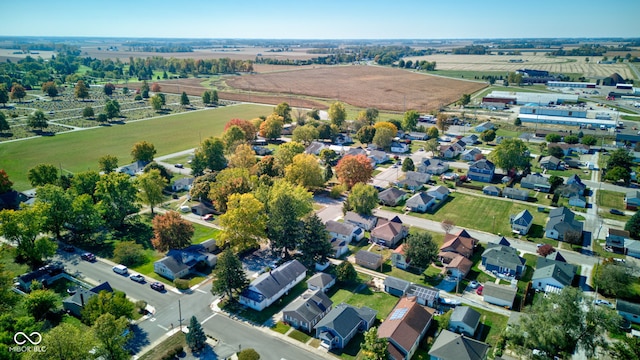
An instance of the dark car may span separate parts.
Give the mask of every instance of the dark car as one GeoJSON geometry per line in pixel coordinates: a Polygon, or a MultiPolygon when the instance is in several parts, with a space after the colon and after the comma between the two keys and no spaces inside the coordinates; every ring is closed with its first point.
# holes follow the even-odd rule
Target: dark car
{"type": "Polygon", "coordinates": [[[154,282],[150,284],[150,286],[151,288],[157,291],[164,291],[165,289],[165,285],[159,282],[154,282]]]}
{"type": "Polygon", "coordinates": [[[90,253],[86,252],[88,253],[84,253],[81,255],[81,259],[92,262],[97,260],[94,254],[90,253]]]}
{"type": "Polygon", "coordinates": [[[64,245],[62,248],[63,251],[72,253],[75,252],[75,248],[71,245],[64,245]]]}
{"type": "Polygon", "coordinates": [[[138,274],[134,274],[136,275],[131,275],[130,278],[132,280],[140,283],[144,283],[145,282],[145,278],[142,275],[138,274]]]}
{"type": "Polygon", "coordinates": [[[610,213],[612,214],[619,215],[625,215],[623,211],[616,209],[610,209],[610,213]]]}

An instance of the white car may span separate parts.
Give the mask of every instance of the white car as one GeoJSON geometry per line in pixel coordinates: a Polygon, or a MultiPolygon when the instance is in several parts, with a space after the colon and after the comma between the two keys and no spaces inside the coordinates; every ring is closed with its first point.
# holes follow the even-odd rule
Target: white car
{"type": "Polygon", "coordinates": [[[454,306],[460,305],[463,303],[459,300],[450,298],[440,298],[440,302],[447,305],[454,306]]]}
{"type": "Polygon", "coordinates": [[[473,280],[475,281],[471,281],[468,286],[473,289],[477,288],[480,284],[477,281],[473,280]]]}
{"type": "Polygon", "coordinates": [[[612,308],[613,308],[613,306],[609,301],[602,299],[596,299],[595,301],[594,299],[594,304],[597,305],[606,306],[612,308]]]}

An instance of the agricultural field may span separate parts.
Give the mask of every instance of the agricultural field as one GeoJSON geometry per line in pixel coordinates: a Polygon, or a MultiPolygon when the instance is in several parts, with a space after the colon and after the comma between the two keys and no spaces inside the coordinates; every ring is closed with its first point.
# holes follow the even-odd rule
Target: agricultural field
{"type": "Polygon", "coordinates": [[[238,105],[161,117],[148,120],[59,134],[52,137],[42,137],[23,141],[0,143],[0,168],[4,169],[14,183],[14,188],[19,191],[31,188],[27,178],[27,171],[39,163],[55,164],[66,172],[76,172],[97,168],[99,157],[108,154],[118,157],[120,166],[131,162],[130,150],[136,142],[145,140],[154,144],[159,156],[197,147],[202,140],[208,137],[220,135],[226,122],[233,118],[250,119],[263,115],[268,115],[272,110],[271,106],[249,105],[238,105]]]}
{"type": "Polygon", "coordinates": [[[231,88],[284,95],[291,94],[303,95],[325,99],[336,99],[357,107],[374,107],[382,110],[401,111],[412,109],[425,112],[456,101],[464,93],[471,94],[487,86],[486,84],[431,76],[426,74],[391,68],[372,66],[341,66],[337,67],[309,69],[304,71],[296,71],[251,75],[231,78],[225,82],[231,88]]]}

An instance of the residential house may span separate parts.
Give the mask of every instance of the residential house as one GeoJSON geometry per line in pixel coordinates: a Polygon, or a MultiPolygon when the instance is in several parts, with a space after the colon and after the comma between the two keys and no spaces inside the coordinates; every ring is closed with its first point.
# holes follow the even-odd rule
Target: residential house
{"type": "Polygon", "coordinates": [[[577,186],[584,191],[586,189],[586,185],[584,184],[579,176],[575,174],[574,174],[567,178],[567,179],[565,183],[567,185],[575,185],[577,186]]]}
{"type": "Polygon", "coordinates": [[[345,254],[349,252],[349,250],[348,246],[349,242],[346,240],[341,240],[334,238],[330,239],[330,243],[332,247],[332,251],[330,255],[331,257],[336,258],[336,259],[341,257],[345,254]]]}
{"type": "Polygon", "coordinates": [[[608,231],[608,235],[606,238],[606,246],[611,248],[613,252],[621,254],[626,254],[625,243],[630,238],[630,234],[628,231],[609,228],[608,231]]]}
{"type": "Polygon", "coordinates": [[[397,187],[406,188],[410,190],[415,191],[421,189],[425,184],[431,180],[431,175],[426,173],[422,173],[413,171],[406,171],[404,179],[396,182],[397,187]]]}
{"type": "Polygon", "coordinates": [[[461,160],[468,161],[476,161],[478,156],[482,154],[481,150],[477,148],[471,148],[473,149],[468,149],[461,153],[460,158],[461,160]]]}
{"type": "Polygon", "coordinates": [[[517,293],[517,287],[506,286],[504,285],[499,285],[492,282],[487,282],[484,286],[482,294],[485,302],[499,306],[505,307],[511,309],[517,293]]]}
{"type": "Polygon", "coordinates": [[[213,207],[203,202],[199,202],[191,207],[191,212],[195,214],[200,216],[204,216],[208,214],[213,214],[217,213],[213,207]]]}
{"type": "Polygon", "coordinates": [[[385,292],[397,297],[403,297],[408,291],[411,285],[410,282],[402,279],[391,276],[387,276],[384,280],[384,288],[385,292]]]}
{"type": "Polygon", "coordinates": [[[621,299],[617,299],[616,304],[616,309],[618,314],[631,323],[640,324],[640,304],[636,303],[629,302],[621,299]]]}
{"type": "Polygon", "coordinates": [[[485,182],[491,182],[494,175],[495,169],[495,165],[490,161],[486,159],[481,159],[470,164],[467,176],[471,180],[485,182]]]}
{"type": "Polygon", "coordinates": [[[321,346],[329,350],[336,348],[340,349],[344,348],[357,333],[368,330],[372,326],[376,319],[377,311],[365,306],[359,308],[343,303],[335,307],[315,325],[316,337],[321,340],[321,346]]]}
{"type": "Polygon", "coordinates": [[[577,270],[576,266],[565,262],[538,257],[536,267],[531,280],[533,288],[540,291],[551,292],[556,291],[572,284],[574,278],[577,270]]]}
{"type": "Polygon", "coordinates": [[[389,157],[387,153],[383,151],[377,150],[370,150],[368,158],[373,159],[373,161],[376,165],[381,164],[389,160],[389,157]]]}
{"type": "Polygon", "coordinates": [[[545,193],[549,193],[551,188],[551,184],[549,183],[549,179],[545,177],[538,173],[533,173],[535,174],[530,174],[525,177],[521,179],[521,187],[528,189],[532,189],[536,191],[544,192],[545,193]]]}
{"type": "Polygon", "coordinates": [[[568,233],[579,233],[582,237],[583,226],[582,222],[575,220],[575,215],[572,211],[565,207],[559,207],[561,208],[552,209],[549,213],[549,219],[545,228],[545,236],[552,239],[559,240],[563,240],[568,233]]]}
{"type": "Polygon", "coordinates": [[[29,292],[33,281],[36,281],[46,287],[48,287],[61,277],[65,277],[64,268],[62,264],[53,263],[37,269],[25,274],[21,275],[14,279],[15,283],[24,291],[29,292]]]}
{"type": "Polygon", "coordinates": [[[445,234],[444,242],[440,249],[438,256],[443,262],[447,263],[455,257],[454,254],[459,254],[469,259],[472,255],[477,244],[478,240],[472,237],[467,231],[463,229],[456,234],[445,234]]]}
{"type": "Polygon", "coordinates": [[[405,138],[412,140],[428,140],[428,136],[426,133],[422,132],[410,132],[407,134],[405,134],[405,138]]]}
{"type": "Polygon", "coordinates": [[[363,215],[352,211],[348,211],[345,215],[344,219],[345,223],[361,228],[367,231],[369,231],[373,229],[377,223],[378,219],[376,216],[370,215],[363,215]]]}
{"type": "Polygon", "coordinates": [[[407,193],[395,187],[391,187],[382,191],[378,194],[378,198],[380,202],[384,205],[393,207],[398,205],[401,201],[406,199],[407,193]]]}
{"type": "Polygon", "coordinates": [[[417,303],[416,297],[405,297],[401,298],[385,321],[380,325],[377,332],[379,338],[386,338],[388,342],[388,348],[389,359],[394,360],[410,360],[420,344],[432,321],[432,314],[423,307],[417,303]]]}
{"type": "Polygon", "coordinates": [[[448,275],[454,278],[463,279],[469,272],[473,265],[473,262],[462,255],[456,254],[451,259],[448,263],[443,264],[443,268],[441,272],[444,275],[448,275]]]}
{"type": "Polygon", "coordinates": [[[485,195],[494,196],[498,196],[498,198],[501,194],[501,190],[497,187],[492,185],[488,185],[483,188],[483,192],[485,195]]]}
{"type": "Polygon", "coordinates": [[[394,184],[400,188],[406,189],[412,191],[414,191],[421,190],[425,184],[418,181],[410,179],[405,178],[403,179],[398,181],[394,184]]]}
{"type": "Polygon", "coordinates": [[[488,271],[499,274],[504,274],[510,277],[520,277],[525,269],[526,260],[518,255],[518,252],[515,248],[498,244],[488,243],[486,249],[481,256],[482,264],[485,268],[488,271]]]}
{"type": "Polygon", "coordinates": [[[418,192],[411,197],[406,201],[405,205],[410,211],[415,212],[424,213],[435,205],[435,198],[431,196],[424,192],[418,192]]]}
{"type": "Polygon", "coordinates": [[[475,127],[475,131],[480,133],[487,130],[491,130],[495,129],[495,125],[493,123],[489,122],[483,122],[475,127]]]}
{"type": "Polygon", "coordinates": [[[305,278],[307,269],[297,260],[291,260],[268,272],[263,273],[250,283],[248,287],[240,295],[240,303],[257,311],[261,311],[276,301],[283,295],[305,278]]]}
{"type": "Polygon", "coordinates": [[[372,242],[392,248],[408,235],[408,227],[404,226],[401,220],[397,216],[390,220],[380,218],[376,227],[370,233],[372,242]]]}
{"type": "Polygon", "coordinates": [[[540,159],[539,163],[540,167],[549,170],[557,170],[561,168],[561,162],[562,160],[557,158],[554,156],[545,156],[540,159]]]}
{"type": "Polygon", "coordinates": [[[512,215],[510,221],[513,232],[522,235],[526,235],[529,231],[533,223],[533,215],[529,211],[525,209],[518,213],[519,214],[512,215]]]}
{"type": "Polygon", "coordinates": [[[322,142],[316,141],[314,141],[309,144],[305,150],[305,154],[319,155],[319,154],[321,150],[329,147],[330,146],[322,142]]]}
{"type": "Polygon", "coordinates": [[[490,347],[488,344],[444,329],[438,335],[428,353],[432,360],[485,360],[490,347]]]}
{"type": "Polygon", "coordinates": [[[194,271],[197,264],[201,263],[212,267],[216,265],[217,257],[212,252],[217,250],[216,240],[210,239],[202,243],[195,244],[183,249],[172,249],[168,251],[165,257],[154,262],[154,272],[168,279],[173,280],[181,278],[189,274],[194,271]]]}
{"type": "Polygon", "coordinates": [[[418,172],[425,173],[433,175],[439,175],[449,170],[449,164],[445,163],[438,159],[433,159],[425,158],[418,164],[417,169],[418,172]]]}
{"type": "Polygon", "coordinates": [[[285,322],[295,328],[303,330],[310,333],[318,322],[331,311],[333,302],[329,298],[322,290],[307,290],[286,306],[282,311],[282,317],[285,322]]]}
{"type": "Polygon", "coordinates": [[[355,258],[355,262],[359,265],[369,269],[376,270],[380,269],[384,259],[382,255],[377,253],[372,252],[365,250],[361,250],[356,253],[355,258]]]}
{"type": "Polygon", "coordinates": [[[477,140],[479,139],[477,135],[473,134],[472,134],[462,137],[461,139],[465,144],[470,145],[476,144],[480,141],[477,140]]]}
{"type": "Polygon", "coordinates": [[[260,156],[264,156],[272,154],[273,150],[269,148],[264,146],[253,145],[255,146],[252,146],[252,150],[254,151],[256,155],[260,156]]]}
{"type": "Polygon", "coordinates": [[[640,206],[640,191],[636,190],[632,190],[625,193],[624,201],[625,207],[625,209],[630,210],[637,210],[640,206]]]}
{"type": "Polygon", "coordinates": [[[529,191],[525,190],[521,190],[509,187],[507,187],[502,190],[502,195],[506,198],[507,198],[524,201],[528,201],[529,197],[529,191]]]}
{"type": "Polygon", "coordinates": [[[449,322],[449,330],[458,333],[473,337],[480,323],[480,319],[481,315],[479,312],[468,306],[457,306],[453,311],[450,317],[449,322]]]}
{"type": "Polygon", "coordinates": [[[441,145],[439,148],[439,156],[440,156],[446,159],[451,159],[460,154],[457,147],[456,147],[451,144],[449,145],[441,145]]]}
{"type": "Polygon", "coordinates": [[[550,143],[546,146],[549,148],[558,147],[562,149],[564,154],[564,156],[568,156],[575,152],[582,154],[588,154],[590,151],[590,147],[586,145],[582,144],[577,144],[557,143],[550,143]]]}
{"type": "Polygon", "coordinates": [[[565,184],[558,186],[555,192],[558,192],[560,196],[564,197],[565,198],[571,198],[579,196],[583,196],[585,190],[586,189],[574,183],[570,184],[565,184]]]}
{"type": "Polygon", "coordinates": [[[318,290],[326,292],[334,285],[336,281],[336,276],[322,272],[319,272],[310,277],[306,282],[309,290],[318,290]]]}
{"type": "Polygon", "coordinates": [[[432,288],[408,282],[408,281],[390,276],[387,276],[384,281],[385,292],[386,292],[394,296],[400,297],[407,296],[416,297],[418,303],[422,305],[434,308],[436,307],[439,299],[439,290],[432,288]]]}
{"type": "Polygon", "coordinates": [[[585,197],[581,195],[575,195],[571,197],[570,196],[568,203],[571,207],[572,206],[583,208],[587,208],[587,202],[585,197]]]}
{"type": "Polygon", "coordinates": [[[628,256],[634,257],[640,259],[640,241],[636,240],[626,239],[625,242],[625,249],[628,256]]]}
{"type": "Polygon", "coordinates": [[[333,141],[334,144],[339,145],[354,143],[351,137],[348,134],[344,133],[340,133],[338,134],[337,134],[333,141]]]}
{"type": "Polygon", "coordinates": [[[328,220],[325,224],[326,228],[329,233],[330,237],[335,238],[339,240],[344,240],[349,243],[354,240],[358,241],[364,237],[364,231],[357,226],[347,223],[343,223],[333,220],[328,220]]]}
{"type": "Polygon", "coordinates": [[[440,185],[432,187],[428,191],[427,189],[427,194],[431,196],[440,201],[444,200],[448,197],[450,193],[449,189],[441,185],[440,185]]]}
{"type": "Polygon", "coordinates": [[[139,161],[137,161],[133,163],[122,167],[118,170],[120,173],[124,173],[133,176],[137,175],[143,172],[144,169],[148,162],[137,160],[139,161]]]}
{"type": "Polygon", "coordinates": [[[361,147],[356,147],[348,150],[345,154],[345,156],[349,156],[364,155],[366,156],[367,155],[366,150],[365,150],[361,147]]]}
{"type": "Polygon", "coordinates": [[[190,177],[185,177],[187,178],[176,179],[171,186],[172,191],[186,191],[190,190],[192,185],[194,181],[194,178],[190,177]]]}
{"type": "Polygon", "coordinates": [[[410,263],[410,259],[405,255],[405,244],[402,244],[399,246],[392,252],[391,257],[391,261],[393,266],[401,269],[406,270],[408,267],[410,263]]]}
{"type": "Polygon", "coordinates": [[[391,152],[396,153],[405,153],[409,151],[409,145],[405,143],[401,142],[395,142],[395,141],[391,143],[390,148],[391,152]]]}
{"type": "Polygon", "coordinates": [[[62,301],[63,309],[68,312],[77,317],[81,317],[81,313],[84,307],[91,298],[98,295],[102,291],[113,292],[112,288],[108,282],[104,282],[90,289],[86,289],[82,287],[77,287],[75,293],[62,301]]]}
{"type": "Polygon", "coordinates": [[[455,149],[457,155],[461,154],[466,148],[467,143],[465,142],[461,139],[459,139],[451,144],[455,149]]]}

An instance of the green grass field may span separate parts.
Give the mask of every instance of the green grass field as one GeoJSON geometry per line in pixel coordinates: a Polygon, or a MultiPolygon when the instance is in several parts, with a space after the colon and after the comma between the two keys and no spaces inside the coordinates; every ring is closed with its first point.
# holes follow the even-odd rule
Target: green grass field
{"type": "Polygon", "coordinates": [[[597,201],[597,205],[602,207],[620,209],[624,209],[624,198],[625,194],[620,192],[613,191],[607,190],[598,190],[596,194],[597,201]]]}
{"type": "Polygon", "coordinates": [[[131,162],[130,150],[136,142],[145,140],[155,145],[158,156],[172,153],[198,146],[201,140],[221,134],[225,123],[234,118],[251,119],[261,115],[268,115],[272,110],[271,106],[248,105],[238,105],[209,110],[197,111],[136,122],[56,135],[52,137],[43,137],[27,140],[0,144],[0,168],[6,171],[16,190],[24,190],[32,188],[27,179],[27,173],[29,169],[41,163],[53,164],[67,171],[74,172],[97,169],[98,159],[107,153],[118,157],[120,166],[131,162]]]}

